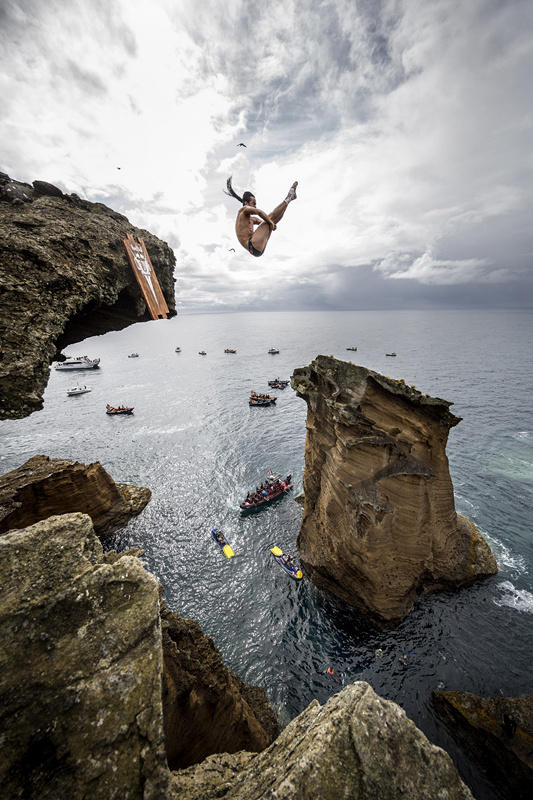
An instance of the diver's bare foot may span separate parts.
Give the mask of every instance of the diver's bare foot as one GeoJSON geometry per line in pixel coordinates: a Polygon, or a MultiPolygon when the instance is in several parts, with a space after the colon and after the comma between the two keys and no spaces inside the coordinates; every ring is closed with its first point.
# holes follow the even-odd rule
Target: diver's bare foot
{"type": "Polygon", "coordinates": [[[287,204],[293,200],[297,199],[296,193],[296,189],[298,185],[298,181],[295,181],[290,188],[286,198],[285,197],[285,201],[287,204]]]}

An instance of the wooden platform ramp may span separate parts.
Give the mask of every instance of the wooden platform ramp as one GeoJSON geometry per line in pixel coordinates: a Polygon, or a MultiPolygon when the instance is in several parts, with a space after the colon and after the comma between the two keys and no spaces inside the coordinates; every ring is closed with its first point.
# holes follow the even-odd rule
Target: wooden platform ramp
{"type": "Polygon", "coordinates": [[[167,318],[169,310],[143,240],[140,236],[138,240],[129,232],[123,240],[129,260],[151,316],[154,320],[167,318]]]}

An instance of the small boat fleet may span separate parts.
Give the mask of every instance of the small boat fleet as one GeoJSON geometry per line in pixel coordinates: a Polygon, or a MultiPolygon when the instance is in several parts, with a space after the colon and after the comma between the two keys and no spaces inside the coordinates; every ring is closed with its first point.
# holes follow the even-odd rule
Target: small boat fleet
{"type": "Polygon", "coordinates": [[[290,381],[288,380],[284,380],[277,378],[272,379],[274,380],[268,381],[268,384],[271,388],[282,389],[286,388],[290,381]]]}
{"type": "Polygon", "coordinates": [[[81,386],[77,386],[72,388],[67,391],[67,395],[70,396],[75,396],[90,392],[91,388],[86,386],[86,385],[81,386]]]}
{"type": "MultiPolygon", "coordinates": [[[[287,573],[295,580],[301,580],[303,576],[301,569],[292,555],[288,553],[284,553],[282,549],[278,546],[274,546],[269,549],[276,561],[282,568],[287,573]]],[[[211,531],[212,538],[222,551],[228,560],[235,556],[235,552],[229,543],[221,529],[213,528],[211,531]]]]}
{"type": "Polygon", "coordinates": [[[55,369],[59,371],[76,370],[83,370],[99,368],[100,358],[91,359],[86,355],[82,356],[76,357],[68,357],[63,361],[56,364],[55,369]]]}
{"type": "Polygon", "coordinates": [[[252,390],[251,391],[249,401],[249,406],[269,406],[275,404],[277,397],[264,394],[259,394],[252,390]]]}
{"type": "Polygon", "coordinates": [[[248,492],[246,497],[240,504],[240,508],[244,512],[261,508],[289,491],[293,486],[290,474],[283,480],[281,475],[272,473],[260,486],[256,486],[254,490],[248,492]]]}
{"type": "Polygon", "coordinates": [[[106,415],[129,415],[133,414],[134,407],[130,407],[121,405],[117,407],[112,406],[108,404],[106,406],[106,415]]]}

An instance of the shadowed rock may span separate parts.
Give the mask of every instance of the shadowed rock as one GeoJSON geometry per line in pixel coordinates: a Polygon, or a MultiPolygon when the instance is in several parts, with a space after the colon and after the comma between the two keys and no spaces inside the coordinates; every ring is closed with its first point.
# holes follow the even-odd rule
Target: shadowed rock
{"type": "Polygon", "coordinates": [[[494,697],[482,698],[469,692],[451,691],[436,691],[432,693],[433,703],[439,714],[447,723],[454,735],[470,753],[472,753],[498,784],[516,800],[529,800],[533,795],[533,695],[518,697],[494,697]],[[506,733],[502,725],[504,714],[512,713],[516,724],[516,730],[513,734],[506,733]]]}
{"type": "Polygon", "coordinates": [[[127,257],[122,241],[127,233],[143,237],[172,317],[175,313],[173,268],[176,260],[170,247],[148,232],[134,227],[125,217],[102,204],[85,201],[74,195],[65,195],[57,187],[42,181],[34,181],[33,186],[12,180],[4,173],[0,173],[0,419],[23,417],[42,406],[42,393],[48,380],[51,361],[60,357],[63,348],[90,336],[124,328],[132,323],[151,319],[127,257]]]}
{"type": "Polygon", "coordinates": [[[168,779],[163,736],[161,693],[162,654],[157,581],[144,570],[137,558],[125,555],[112,564],[106,563],[89,517],[81,513],[52,517],[21,531],[13,531],[0,538],[0,584],[3,588],[0,604],[0,728],[2,735],[2,756],[0,763],[2,798],[79,799],[90,797],[99,800],[159,800],[166,796],[168,779]]]}
{"type": "Polygon", "coordinates": [[[0,477],[0,534],[12,529],[20,529],[53,515],[75,512],[89,513],[98,535],[105,535],[126,524],[132,516],[139,514],[152,497],[149,489],[126,484],[117,484],[98,462],[87,465],[63,459],[52,459],[43,455],[36,455],[20,467],[0,477]]]}
{"type": "Polygon", "coordinates": [[[190,618],[183,618],[168,609],[163,602],[161,611],[162,621],[164,666],[163,687],[163,709],[168,762],[171,769],[178,769],[200,761],[211,753],[226,752],[233,753],[240,750],[261,751],[273,741],[279,730],[277,721],[263,689],[247,685],[224,664],[220,653],[210,638],[205,635],[198,624],[190,618]]]}
{"type": "Polygon", "coordinates": [[[395,703],[382,699],[363,681],[345,688],[321,707],[316,700],[287,726],[268,749],[257,755],[246,753],[211,756],[202,763],[176,773],[171,781],[175,797],[190,800],[210,800],[218,797],[227,800],[261,800],[269,798],[280,800],[342,800],[393,800],[403,797],[413,800],[473,800],[471,792],[461,780],[448,754],[430,743],[424,735],[395,703]]]}
{"type": "Polygon", "coordinates": [[[450,402],[421,394],[415,387],[332,357],[319,356],[309,366],[295,370],[290,384],[308,404],[304,483],[304,513],[298,541],[300,557],[310,578],[318,585],[370,614],[380,624],[399,622],[411,609],[418,593],[423,591],[457,587],[498,572],[495,559],[475,524],[456,513],[446,450],[449,429],[461,421],[449,411],[450,402]]]}

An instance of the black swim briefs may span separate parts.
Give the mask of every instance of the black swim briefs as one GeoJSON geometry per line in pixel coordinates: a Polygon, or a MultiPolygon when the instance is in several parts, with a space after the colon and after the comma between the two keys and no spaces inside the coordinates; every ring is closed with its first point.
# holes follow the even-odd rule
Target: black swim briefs
{"type": "Polygon", "coordinates": [[[256,257],[262,256],[263,252],[258,250],[254,247],[252,243],[252,239],[250,238],[248,242],[248,249],[251,254],[256,257]]]}

